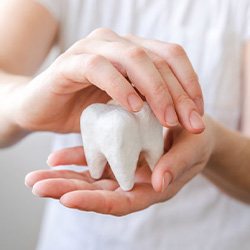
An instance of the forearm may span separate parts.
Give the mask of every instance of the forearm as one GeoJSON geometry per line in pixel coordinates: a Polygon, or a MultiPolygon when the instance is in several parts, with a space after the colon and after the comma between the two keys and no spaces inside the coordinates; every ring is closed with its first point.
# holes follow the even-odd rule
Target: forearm
{"type": "Polygon", "coordinates": [[[0,125],[1,123],[0,130],[0,148],[9,146],[17,142],[28,134],[29,132],[20,127],[15,121],[15,108],[18,97],[21,94],[20,91],[23,85],[24,85],[30,80],[29,77],[20,76],[6,73],[6,72],[0,70],[0,125]]]}
{"type": "Polygon", "coordinates": [[[210,120],[212,127],[215,140],[215,149],[206,167],[203,172],[205,176],[209,179],[220,188],[227,193],[245,202],[250,203],[250,139],[244,136],[237,132],[227,129],[214,121],[210,120]]]}
{"type": "MultiPolygon", "coordinates": [[[[55,18],[41,5],[35,1],[15,0],[10,1],[6,0],[2,0],[0,4],[0,14],[1,18],[0,27],[0,110],[0,147],[5,147],[13,144],[25,136],[28,132],[21,128],[15,120],[16,117],[15,112],[18,107],[18,101],[21,94],[21,89],[30,79],[21,75],[34,75],[37,70],[46,57],[56,38],[58,29],[58,24],[55,18]]],[[[22,116],[22,112],[19,112],[19,116],[22,116]]]]}

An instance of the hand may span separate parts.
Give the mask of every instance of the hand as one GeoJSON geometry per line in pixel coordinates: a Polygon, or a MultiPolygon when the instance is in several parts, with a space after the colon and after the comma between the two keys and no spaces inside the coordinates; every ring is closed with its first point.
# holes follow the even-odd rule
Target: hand
{"type": "Polygon", "coordinates": [[[143,104],[140,95],[145,97],[157,117],[163,126],[172,127],[179,123],[192,133],[200,133],[205,129],[201,116],[203,112],[203,99],[197,77],[185,52],[180,46],[163,42],[143,39],[133,36],[122,37],[109,30],[103,29],[97,29],[87,37],[77,42],[57,59],[49,68],[35,78],[28,84],[20,87],[21,91],[17,91],[12,97],[11,106],[11,119],[23,129],[33,131],[52,131],[65,133],[70,132],[79,132],[79,121],[82,110],[93,102],[107,102],[111,97],[130,111],[139,111],[143,104]]]}
{"type": "MultiPolygon", "coordinates": [[[[101,180],[93,180],[90,176],[88,170],[81,173],[68,170],[40,170],[32,172],[26,176],[26,185],[32,188],[33,193],[42,197],[49,197],[57,199],[66,207],[78,209],[84,211],[92,211],[105,214],[110,214],[120,216],[144,209],[153,204],[165,201],[174,196],[186,183],[203,170],[207,163],[209,158],[213,151],[214,147],[214,138],[211,124],[207,117],[206,122],[207,129],[202,134],[194,135],[179,127],[171,129],[166,133],[165,142],[165,153],[156,165],[152,174],[149,168],[143,159],[139,161],[135,179],[135,187],[129,192],[122,191],[108,167],[107,167],[101,180]]],[[[84,157],[84,152],[82,147],[64,149],[53,153],[49,157],[48,164],[52,166],[67,165],[73,164],[80,165],[86,165],[86,161],[84,157]]]]}

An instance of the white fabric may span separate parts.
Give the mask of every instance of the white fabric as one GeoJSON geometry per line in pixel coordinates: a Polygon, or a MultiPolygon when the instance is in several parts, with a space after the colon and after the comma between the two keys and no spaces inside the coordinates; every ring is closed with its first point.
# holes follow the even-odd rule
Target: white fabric
{"type": "MultiPolygon", "coordinates": [[[[196,0],[99,0],[75,0],[51,1],[54,5],[59,5],[62,10],[60,20],[61,26],[60,47],[62,52],[77,40],[84,37],[97,27],[108,27],[119,33],[131,33],[145,37],[152,38],[178,43],[184,46],[199,76],[205,98],[206,112],[228,126],[237,129],[240,122],[242,96],[241,79],[241,50],[245,40],[250,40],[249,17],[249,0],[208,0],[204,1],[196,0]]],[[[250,249],[250,207],[231,198],[221,192],[200,174],[187,184],[173,199],[140,212],[119,218],[91,213],[80,212],[62,207],[57,201],[49,201],[46,212],[38,249],[43,250],[56,250],[105,249],[109,250],[138,249],[166,249],[177,250],[184,249],[233,250],[237,249],[246,250],[250,249]]],[[[81,144],[80,136],[76,135],[58,135],[55,142],[55,149],[81,144]]],[[[41,4],[46,1],[40,0],[41,4]]]]}
{"type": "Polygon", "coordinates": [[[62,16],[62,9],[63,5],[60,3],[63,1],[59,0],[55,0],[51,1],[49,0],[45,0],[39,1],[39,0],[36,2],[41,2],[41,4],[45,7],[46,7],[47,11],[48,9],[49,11],[54,17],[55,18],[56,18],[59,22],[62,16]]]}

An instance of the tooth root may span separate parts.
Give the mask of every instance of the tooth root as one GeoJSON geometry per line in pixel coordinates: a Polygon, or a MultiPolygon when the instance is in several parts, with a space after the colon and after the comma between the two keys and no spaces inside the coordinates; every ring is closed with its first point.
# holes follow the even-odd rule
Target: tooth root
{"type": "Polygon", "coordinates": [[[163,153],[163,147],[156,147],[152,150],[148,150],[144,152],[144,155],[145,159],[147,162],[151,170],[153,171],[154,168],[156,164],[159,160],[163,153]]]}
{"type": "Polygon", "coordinates": [[[123,154],[120,158],[117,154],[113,157],[107,157],[107,159],[114,175],[122,190],[127,191],[131,190],[134,186],[135,172],[137,165],[137,164],[139,153],[138,154],[134,156],[130,155],[126,157],[123,154]]]}
{"type": "Polygon", "coordinates": [[[97,179],[101,178],[102,175],[107,161],[102,153],[95,150],[84,148],[86,160],[89,167],[89,171],[92,178],[97,179]]]}

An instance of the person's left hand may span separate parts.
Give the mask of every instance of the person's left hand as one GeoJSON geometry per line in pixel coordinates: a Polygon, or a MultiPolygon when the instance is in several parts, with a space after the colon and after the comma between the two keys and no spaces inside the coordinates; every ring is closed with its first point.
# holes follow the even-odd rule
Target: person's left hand
{"type": "MultiPolygon", "coordinates": [[[[39,170],[28,174],[25,181],[27,186],[32,187],[32,192],[41,197],[49,197],[57,199],[66,207],[78,209],[84,211],[92,211],[104,214],[110,214],[118,216],[124,215],[147,208],[153,204],[165,201],[174,196],[186,183],[203,170],[207,163],[214,147],[214,140],[210,118],[206,118],[207,128],[202,134],[194,135],[179,127],[168,130],[165,137],[165,153],[161,158],[155,167],[153,174],[143,159],[139,161],[135,179],[135,186],[131,191],[127,192],[121,190],[108,165],[101,180],[95,180],[91,178],[88,171],[84,171],[80,173],[69,170],[39,170]]],[[[79,165],[86,165],[86,161],[84,158],[84,152],[82,147],[76,147],[61,150],[51,154],[48,160],[48,164],[52,166],[68,165],[72,164],[79,165]]]]}

